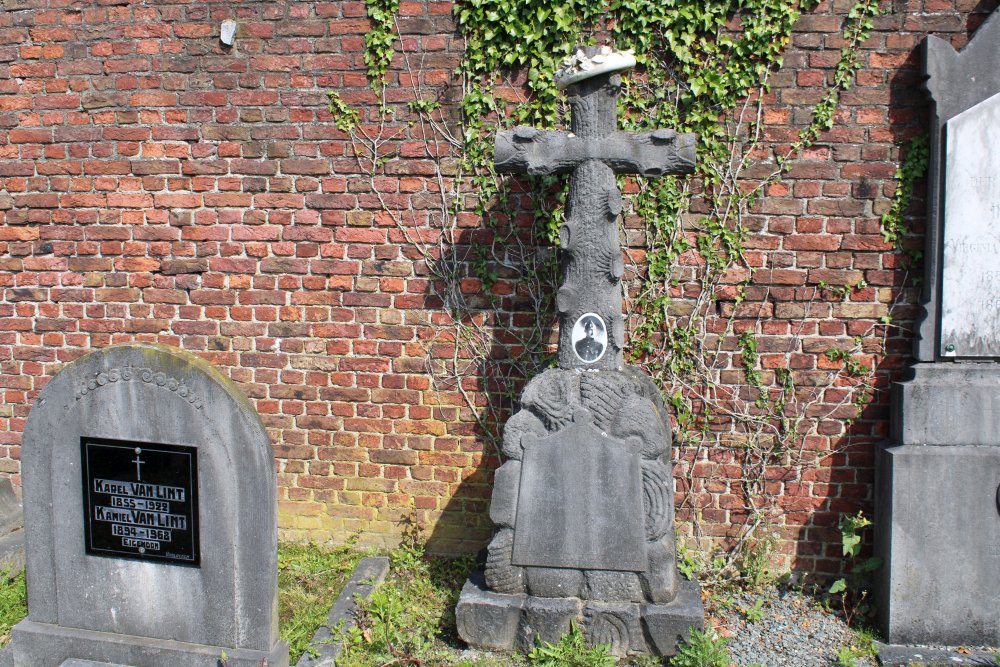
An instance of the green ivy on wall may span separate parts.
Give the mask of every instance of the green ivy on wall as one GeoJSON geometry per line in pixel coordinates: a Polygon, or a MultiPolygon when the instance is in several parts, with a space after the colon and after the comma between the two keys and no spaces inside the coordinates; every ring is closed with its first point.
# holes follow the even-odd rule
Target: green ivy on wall
{"type": "Polygon", "coordinates": [[[365,52],[364,59],[367,67],[369,82],[373,90],[378,91],[379,87],[385,83],[385,75],[395,53],[394,44],[396,37],[395,16],[399,10],[399,0],[365,0],[366,13],[371,23],[371,27],[364,37],[365,52]]]}
{"type": "MultiPolygon", "coordinates": [[[[619,117],[626,132],[666,127],[697,134],[698,170],[693,176],[626,180],[628,215],[643,222],[646,254],[627,290],[630,360],[643,366],[659,383],[679,422],[679,443],[703,455],[706,447],[732,447],[743,469],[739,484],[748,510],[746,528],[736,544],[753,544],[750,534],[766,524],[774,499],[767,496],[764,483],[769,465],[801,465],[802,444],[824,416],[843,408],[859,409],[870,394],[874,371],[865,354],[886,328],[856,337],[854,346],[826,355],[843,367],[830,370],[826,386],[796,387],[795,374],[786,368],[765,368],[760,342],[763,317],[736,313],[759,304],[748,301],[754,267],[748,259],[746,218],[834,123],[841,93],[851,88],[862,62],[861,44],[872,34],[879,0],[856,0],[843,19],[839,60],[828,72],[809,123],[787,138],[773,139],[763,121],[772,76],[780,71],[798,19],[817,6],[817,0],[612,0],[597,4],[573,0],[456,0],[454,14],[467,46],[458,73],[463,77],[462,122],[456,134],[440,106],[419,98],[407,107],[459,156],[457,165],[440,170],[442,238],[459,243],[458,218],[471,210],[494,235],[494,242],[474,245],[465,258],[449,256],[447,244],[425,244],[401,222],[400,229],[426,257],[454,325],[455,354],[440,386],[459,389],[484,431],[495,439],[520,382],[551,362],[552,303],[557,267],[555,252],[565,199],[565,179],[553,176],[526,179],[527,193],[494,172],[492,146],[497,128],[523,123],[547,129],[564,125],[566,109],[552,79],[562,60],[579,44],[609,43],[635,52],[639,67],[624,75],[619,117]],[[501,281],[511,282],[535,318],[531,325],[515,324],[491,290],[501,281]],[[503,406],[483,418],[484,404],[465,392],[467,375],[482,374],[503,406]],[[494,330],[523,351],[515,360],[492,360],[494,330]],[[840,405],[821,407],[826,387],[849,387],[840,405]],[[503,85],[523,92],[522,102],[512,104],[495,94],[503,85]],[[714,419],[730,422],[732,438],[725,441],[709,426],[714,419]],[[721,372],[734,369],[743,376],[742,388],[720,380],[721,372]],[[523,238],[522,211],[531,208],[533,240],[523,238]],[[471,296],[460,286],[467,277],[477,279],[481,292],[471,296]]],[[[373,89],[380,89],[394,55],[397,0],[365,0],[373,31],[366,37],[366,60],[373,89]]],[[[896,195],[881,222],[885,241],[898,244],[907,231],[903,216],[914,185],[926,166],[926,142],[908,145],[896,195]]],[[[815,299],[846,298],[867,285],[832,285],[814,284],[815,299]]],[[[339,99],[331,98],[345,128],[357,123],[339,99]]],[[[377,141],[367,136],[372,171],[377,170],[377,141]]]]}
{"type": "Polygon", "coordinates": [[[902,248],[901,244],[910,231],[904,217],[909,204],[916,182],[925,175],[929,162],[929,147],[927,134],[920,134],[907,144],[904,158],[895,175],[898,185],[893,197],[889,210],[882,215],[880,220],[883,239],[894,246],[898,250],[903,250],[912,264],[919,260],[922,254],[918,248],[902,248]]]}
{"type": "MultiPolygon", "coordinates": [[[[454,11],[468,46],[462,70],[468,81],[465,101],[465,164],[480,195],[478,212],[487,219],[509,216],[507,183],[492,171],[493,118],[505,126],[526,123],[541,127],[558,127],[566,119],[551,77],[573,46],[608,39],[619,49],[633,49],[640,65],[625,77],[620,107],[623,129],[640,131],[664,126],[698,134],[698,173],[688,178],[635,179],[629,210],[645,223],[645,265],[630,297],[630,355],[659,381],[679,417],[681,442],[692,446],[714,438],[707,425],[716,417],[731,421],[740,440],[744,491],[751,518],[747,531],[760,524],[768,505],[761,497],[767,466],[785,461],[815,425],[816,390],[799,391],[788,369],[763,371],[758,350],[759,319],[752,328],[733,332],[734,314],[744,301],[754,267],[746,260],[744,218],[833,123],[840,94],[851,87],[861,63],[860,51],[880,11],[876,0],[857,0],[844,19],[840,57],[807,126],[800,128],[796,140],[783,144],[770,141],[761,120],[771,76],[780,70],[798,18],[816,6],[816,0],[611,0],[607,6],[573,0],[459,0],[454,11]],[[742,401],[718,389],[727,349],[738,351],[748,397],[742,401]],[[522,72],[528,98],[511,109],[492,96],[503,72],[522,72]],[[726,333],[707,330],[723,291],[732,307],[726,333]],[[678,292],[695,282],[700,294],[685,299],[689,308],[675,308],[678,292]],[[731,275],[743,276],[734,286],[731,275]]],[[[552,241],[560,223],[565,191],[552,177],[531,182],[537,236],[552,241]]],[[[874,371],[853,357],[859,348],[843,351],[844,371],[831,373],[830,384],[846,379],[858,386],[856,395],[867,396],[874,371]]],[[[900,198],[908,196],[914,170],[903,170],[900,198]]],[[[888,235],[903,229],[898,215],[883,220],[888,235]]]]}

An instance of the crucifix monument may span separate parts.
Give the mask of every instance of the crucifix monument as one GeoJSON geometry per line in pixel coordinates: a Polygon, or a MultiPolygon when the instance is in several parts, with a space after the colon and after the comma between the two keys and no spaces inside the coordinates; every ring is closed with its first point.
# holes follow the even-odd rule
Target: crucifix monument
{"type": "Polygon", "coordinates": [[[619,72],[636,65],[633,56],[603,47],[578,49],[556,76],[556,85],[567,89],[571,111],[571,132],[541,131],[526,126],[498,133],[495,149],[497,171],[532,174],[571,173],[565,223],[560,231],[563,282],[556,297],[560,320],[558,366],[534,378],[523,391],[520,410],[505,424],[503,450],[508,460],[496,472],[490,515],[498,530],[489,546],[485,572],[474,573],[465,585],[456,611],[459,633],[468,644],[485,648],[529,650],[537,637],[553,643],[570,630],[571,621],[582,627],[591,643],[609,644],[614,654],[646,653],[672,655],[691,627],[704,626],[698,584],[677,577],[673,517],[673,487],[669,418],[656,387],[639,369],[623,365],[624,329],[620,280],[624,269],[617,224],[623,205],[615,173],[654,175],[693,173],[695,163],[695,136],[664,129],[637,134],[617,131],[617,99],[621,84],[619,72]]]}

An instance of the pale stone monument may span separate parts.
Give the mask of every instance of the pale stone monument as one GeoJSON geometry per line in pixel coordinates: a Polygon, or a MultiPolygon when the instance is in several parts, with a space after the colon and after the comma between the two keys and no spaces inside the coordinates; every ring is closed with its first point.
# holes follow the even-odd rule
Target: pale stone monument
{"type": "Polygon", "coordinates": [[[276,476],[268,435],[252,405],[230,381],[201,359],[180,350],[148,344],[123,344],[92,353],[62,369],[42,390],[30,413],[23,436],[22,469],[29,617],[14,627],[5,660],[16,667],[53,667],[74,664],[156,667],[216,667],[223,652],[232,667],[288,667],[288,645],[278,639],[276,476]]]}
{"type": "Polygon", "coordinates": [[[503,450],[508,460],[496,472],[490,515],[498,530],[489,546],[485,572],[472,575],[464,588],[456,611],[459,634],[470,645],[498,649],[530,649],[537,638],[556,642],[576,622],[592,643],[608,643],[616,655],[646,652],[670,656],[692,627],[702,628],[704,620],[698,584],[677,576],[674,536],[670,421],[654,383],[637,369],[623,365],[624,328],[620,280],[624,270],[617,223],[623,205],[614,174],[635,173],[652,176],[693,172],[695,157],[694,137],[667,130],[631,134],[617,131],[616,102],[620,87],[619,72],[636,64],[631,55],[595,48],[581,49],[557,76],[557,84],[567,88],[571,112],[571,133],[522,127],[498,133],[494,156],[498,171],[533,174],[571,172],[566,221],[560,233],[564,282],[556,295],[561,324],[557,367],[534,378],[523,391],[520,410],[505,424],[503,450]]]}
{"type": "Polygon", "coordinates": [[[883,561],[877,592],[881,629],[889,644],[1000,645],[1000,495],[1000,200],[1000,14],[994,13],[960,53],[947,42],[932,36],[923,44],[926,87],[932,102],[924,293],[925,312],[910,378],[894,385],[892,439],[878,448],[876,466],[876,551],[883,561]]]}

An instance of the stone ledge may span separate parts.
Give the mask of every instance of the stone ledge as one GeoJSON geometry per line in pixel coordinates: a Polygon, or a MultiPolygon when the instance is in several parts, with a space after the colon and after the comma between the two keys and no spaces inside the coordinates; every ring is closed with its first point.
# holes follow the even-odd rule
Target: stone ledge
{"type": "Polygon", "coordinates": [[[84,656],[99,665],[141,665],[145,667],[217,667],[220,655],[226,651],[231,667],[258,667],[265,658],[268,665],[274,667],[288,667],[288,647],[286,642],[278,641],[270,652],[213,646],[80,629],[24,620],[14,626],[12,640],[0,662],[17,667],[56,667],[84,656]]]}
{"type": "Polygon", "coordinates": [[[351,626],[356,622],[357,598],[369,599],[374,591],[385,579],[389,570],[389,559],[385,557],[366,557],[361,559],[330,610],[325,623],[315,633],[306,652],[300,658],[295,667],[333,667],[337,658],[343,649],[342,643],[334,641],[332,630],[339,625],[343,628],[351,626]]]}
{"type": "Polygon", "coordinates": [[[998,446],[1000,438],[1000,364],[941,362],[913,365],[910,379],[893,384],[892,401],[891,438],[901,445],[964,446],[998,446]]]}
{"type": "Polygon", "coordinates": [[[662,656],[675,655],[679,642],[688,640],[691,627],[702,629],[705,625],[699,582],[680,578],[676,599],[666,604],[586,601],[576,598],[542,598],[524,594],[501,594],[487,589],[482,571],[471,574],[463,588],[456,610],[456,618],[459,636],[470,646],[482,649],[526,652],[533,647],[536,638],[553,644],[569,631],[571,621],[580,625],[593,642],[611,644],[613,654],[620,656],[649,653],[662,656]]]}

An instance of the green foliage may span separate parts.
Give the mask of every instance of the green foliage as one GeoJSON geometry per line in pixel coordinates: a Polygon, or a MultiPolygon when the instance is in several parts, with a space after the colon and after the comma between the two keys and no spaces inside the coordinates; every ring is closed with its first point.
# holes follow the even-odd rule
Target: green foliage
{"type": "Polygon", "coordinates": [[[704,568],[704,564],[701,558],[701,554],[688,548],[684,540],[678,538],[677,543],[678,572],[688,580],[695,580],[699,572],[704,568]]]}
{"type": "Polygon", "coordinates": [[[27,614],[27,599],[25,571],[22,569],[13,575],[9,570],[0,572],[0,646],[5,645],[10,639],[10,634],[12,627],[22,620],[27,614]]]}
{"type": "Polygon", "coordinates": [[[406,642],[407,638],[402,627],[401,619],[406,609],[400,592],[392,586],[384,586],[374,592],[364,605],[368,625],[365,636],[369,641],[370,648],[375,651],[395,655],[406,642]]]}
{"type": "Polygon", "coordinates": [[[758,598],[753,605],[748,607],[745,606],[740,609],[748,623],[756,623],[762,620],[764,614],[765,602],[764,598],[758,598]]]}
{"type": "Polygon", "coordinates": [[[540,667],[614,667],[616,661],[614,657],[610,655],[608,646],[601,644],[589,646],[585,635],[576,623],[571,621],[569,633],[565,635],[555,644],[540,641],[536,639],[536,645],[528,655],[530,664],[540,667]]]}
{"type": "Polygon", "coordinates": [[[844,557],[856,558],[860,553],[862,539],[858,531],[871,526],[871,522],[861,511],[855,515],[843,515],[839,521],[839,527],[842,537],[842,549],[844,557]]]}
{"type": "Polygon", "coordinates": [[[285,543],[279,544],[278,561],[279,607],[280,636],[289,642],[291,659],[293,664],[307,647],[315,632],[325,620],[332,602],[339,593],[344,583],[363,554],[354,549],[354,539],[336,547],[321,547],[314,544],[304,545],[285,543]]]}
{"type": "Polygon", "coordinates": [[[730,656],[727,647],[728,640],[710,631],[701,631],[693,627],[690,630],[690,638],[678,646],[678,652],[669,662],[670,667],[728,667],[730,663],[730,656]]]}
{"type": "Polygon", "coordinates": [[[778,537],[776,533],[764,528],[756,533],[757,537],[744,541],[744,547],[734,555],[733,562],[738,573],[737,580],[745,589],[752,591],[758,591],[775,581],[776,575],[772,567],[778,537]]]}
{"type": "Polygon", "coordinates": [[[454,609],[461,586],[474,564],[473,558],[448,559],[427,557],[420,545],[410,542],[390,552],[390,572],[386,581],[368,600],[359,602],[359,618],[357,626],[344,633],[345,648],[337,663],[341,667],[360,667],[375,664],[452,664],[439,655],[444,649],[439,636],[448,628],[454,633],[454,609]]]}
{"type": "Polygon", "coordinates": [[[824,280],[820,280],[817,286],[820,291],[828,295],[841,299],[845,299],[854,292],[868,287],[868,282],[862,279],[853,284],[843,285],[833,285],[824,280]]]}
{"type": "Polygon", "coordinates": [[[357,126],[360,122],[360,116],[356,110],[347,105],[336,91],[327,91],[328,101],[328,109],[333,116],[335,126],[341,131],[350,134],[357,126]]]}
{"type": "Polygon", "coordinates": [[[758,346],[756,337],[753,331],[748,330],[739,336],[738,343],[741,354],[741,360],[748,385],[758,388],[762,387],[760,373],[757,369],[760,357],[758,353],[758,346]]]}
{"type": "MultiPolygon", "coordinates": [[[[609,35],[618,49],[634,49],[640,66],[624,75],[618,113],[627,132],[666,127],[697,134],[698,172],[690,177],[637,178],[629,182],[628,211],[644,220],[646,258],[629,290],[631,322],[627,353],[631,362],[641,364],[661,384],[680,426],[679,444],[720,444],[720,430],[712,428],[716,415],[731,421],[734,433],[745,440],[739,447],[748,507],[755,513],[767,467],[795,455],[794,440],[804,438],[815,423],[788,367],[762,372],[755,330],[740,334],[735,343],[751,398],[736,406],[718,390],[725,364],[713,365],[719,350],[733,351],[733,317],[726,321],[714,309],[722,299],[739,304],[752,280],[753,263],[747,257],[745,220],[772,185],[778,184],[798,157],[832,127],[840,94],[850,88],[861,64],[860,47],[870,34],[879,11],[877,0],[855,0],[842,27],[843,48],[809,124],[778,146],[768,143],[762,126],[770,78],[780,68],[798,18],[817,4],[816,0],[613,0],[596,4],[573,0],[457,0],[454,12],[468,47],[459,71],[466,79],[462,102],[461,167],[465,185],[477,196],[470,208],[504,239],[512,239],[516,213],[530,206],[534,217],[533,242],[556,246],[565,203],[566,178],[546,176],[522,179],[530,190],[530,204],[492,169],[492,144],[495,131],[519,122],[546,129],[564,124],[565,109],[552,81],[560,60],[577,44],[594,43],[594,35],[609,35]],[[524,85],[526,95],[519,104],[495,96],[494,87],[505,80],[524,85]],[[676,295],[681,293],[692,309],[676,308],[676,295]],[[726,331],[709,330],[708,322],[723,321],[726,331]],[[720,339],[716,350],[706,347],[708,338],[720,339]]],[[[469,267],[488,293],[500,276],[496,266],[511,266],[495,247],[478,246],[468,257],[469,267]]],[[[867,399],[872,369],[852,352],[829,380],[846,374],[857,389],[848,401],[860,406],[867,399]]],[[[554,262],[526,263],[518,290],[548,286],[555,273],[554,262]]],[[[865,284],[820,287],[844,298],[865,284]]],[[[696,563],[681,564],[682,573],[694,574],[696,563]]],[[[530,343],[543,348],[546,336],[535,336],[530,343]]],[[[725,570],[741,577],[731,560],[725,570]]],[[[459,340],[475,341],[471,332],[459,340]]]]}
{"type": "Polygon", "coordinates": [[[840,361],[844,363],[845,372],[850,376],[857,377],[864,377],[872,370],[866,365],[852,356],[854,350],[845,350],[831,347],[826,350],[825,354],[830,361],[840,361]]]}
{"type": "Polygon", "coordinates": [[[385,84],[385,75],[395,53],[394,44],[396,37],[395,16],[399,9],[399,0],[365,0],[366,12],[371,24],[371,28],[364,36],[365,51],[364,58],[368,71],[369,84],[377,92],[379,87],[385,84]]]}
{"type": "Polygon", "coordinates": [[[472,264],[473,275],[482,283],[483,290],[487,292],[492,289],[499,278],[499,275],[490,260],[490,249],[486,246],[479,245],[474,248],[474,258],[472,264]]]}
{"type": "Polygon", "coordinates": [[[836,665],[839,667],[857,667],[857,659],[861,657],[860,655],[853,646],[843,646],[838,649],[836,656],[836,665]]]}
{"type": "Polygon", "coordinates": [[[455,14],[460,28],[468,40],[462,71],[475,80],[483,80],[487,89],[501,71],[516,68],[526,73],[526,87],[532,95],[531,103],[520,106],[514,113],[515,121],[553,126],[557,118],[558,97],[553,78],[562,58],[570,53],[579,40],[583,28],[602,15],[602,4],[576,0],[463,0],[455,5],[455,14]]]}
{"type": "Polygon", "coordinates": [[[655,125],[678,120],[683,130],[699,132],[699,152],[721,157],[724,146],[718,141],[725,133],[718,116],[740,103],[766,80],[768,72],[781,65],[781,55],[801,10],[799,3],[776,0],[711,0],[704,2],[685,0],[612,0],[611,9],[617,20],[612,34],[616,45],[635,49],[654,85],[667,84],[661,92],[647,97],[645,106],[655,114],[649,121],[655,125]],[[732,20],[743,24],[740,30],[731,33],[725,28],[732,20]]]}
{"type": "Polygon", "coordinates": [[[855,561],[848,577],[836,580],[829,589],[831,596],[840,594],[845,616],[849,621],[856,616],[867,616],[872,610],[867,600],[867,577],[881,566],[881,559],[876,556],[858,560],[861,551],[862,537],[861,532],[872,525],[870,520],[862,512],[852,515],[842,515],[838,524],[842,540],[842,550],[844,557],[855,561]],[[849,596],[854,604],[848,605],[849,596]]]}
{"type": "Polygon", "coordinates": [[[868,629],[862,629],[857,631],[854,641],[850,645],[841,647],[837,652],[836,657],[836,665],[839,667],[856,667],[859,659],[866,658],[874,658],[878,652],[874,636],[868,629]]]}
{"type": "Polygon", "coordinates": [[[407,102],[407,106],[409,110],[415,113],[429,115],[441,108],[441,103],[434,100],[418,99],[407,102]]]}
{"type": "Polygon", "coordinates": [[[812,123],[800,132],[798,140],[794,146],[797,151],[812,145],[823,131],[831,129],[840,93],[851,88],[860,65],[859,56],[859,46],[869,37],[874,25],[873,19],[880,14],[877,0],[857,0],[850,10],[848,16],[848,23],[841,34],[846,44],[841,51],[841,57],[835,69],[833,84],[814,110],[812,123]]]}
{"type": "MultiPolygon", "coordinates": [[[[899,250],[901,241],[910,232],[905,220],[905,212],[909,206],[915,184],[926,172],[929,162],[929,147],[927,134],[915,136],[907,145],[904,159],[894,175],[898,182],[889,210],[882,215],[880,220],[883,239],[899,250]]],[[[921,254],[917,249],[905,249],[912,263],[918,260],[921,254]]]]}

